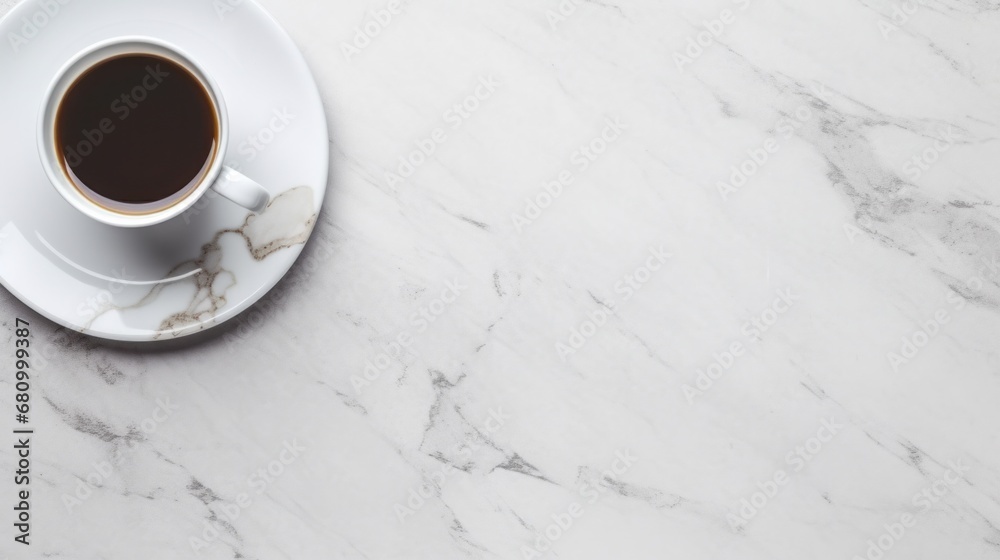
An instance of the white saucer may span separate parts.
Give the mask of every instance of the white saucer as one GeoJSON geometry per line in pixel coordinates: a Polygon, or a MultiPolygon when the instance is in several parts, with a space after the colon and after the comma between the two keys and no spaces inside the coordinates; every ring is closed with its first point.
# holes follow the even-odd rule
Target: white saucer
{"type": "Polygon", "coordinates": [[[324,197],[328,174],[328,137],[324,112],[315,82],[297,47],[269,14],[251,0],[75,0],[69,3],[24,1],[0,21],[0,131],[3,180],[0,184],[0,283],[23,302],[53,321],[95,337],[126,341],[146,341],[180,337],[216,326],[246,310],[276,285],[298,257],[313,228],[324,197]],[[149,229],[129,230],[98,224],[71,207],[47,181],[36,148],[35,136],[42,95],[63,64],[86,47],[108,38],[137,35],[159,38],[177,45],[192,56],[218,83],[228,107],[232,133],[225,162],[270,189],[274,200],[265,213],[251,217],[245,209],[210,193],[185,215],[149,229]],[[46,13],[43,5],[58,5],[58,13],[46,13]],[[257,136],[256,147],[246,140],[257,136]]]}

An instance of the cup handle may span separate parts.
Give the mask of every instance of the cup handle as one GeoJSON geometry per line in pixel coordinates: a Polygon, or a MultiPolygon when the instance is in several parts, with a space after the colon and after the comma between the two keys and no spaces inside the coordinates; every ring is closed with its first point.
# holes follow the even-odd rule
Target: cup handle
{"type": "Polygon", "coordinates": [[[259,184],[233,169],[228,167],[224,167],[219,177],[212,186],[213,190],[220,195],[237,204],[255,213],[261,213],[266,209],[272,199],[269,192],[259,184]]]}

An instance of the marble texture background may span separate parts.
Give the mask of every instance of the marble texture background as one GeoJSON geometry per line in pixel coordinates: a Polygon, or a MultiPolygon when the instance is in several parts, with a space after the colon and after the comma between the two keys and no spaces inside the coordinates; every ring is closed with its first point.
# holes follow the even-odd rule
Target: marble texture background
{"type": "MultiPolygon", "coordinates": [[[[9,341],[15,316],[31,320],[41,357],[36,365],[33,546],[13,545],[8,521],[0,553],[14,559],[586,559],[789,560],[1000,558],[1000,263],[1000,32],[1000,3],[995,0],[860,1],[686,0],[469,2],[409,0],[368,45],[355,36],[388,2],[261,1],[302,48],[324,95],[333,142],[330,190],[314,236],[290,276],[255,308],[203,337],[155,346],[109,344],[57,328],[0,291],[0,322],[9,341]],[[434,152],[412,170],[399,163],[422,144],[434,152]]],[[[4,373],[2,406],[8,411],[12,383],[4,373]]],[[[10,473],[13,460],[5,443],[0,467],[10,473]]]]}

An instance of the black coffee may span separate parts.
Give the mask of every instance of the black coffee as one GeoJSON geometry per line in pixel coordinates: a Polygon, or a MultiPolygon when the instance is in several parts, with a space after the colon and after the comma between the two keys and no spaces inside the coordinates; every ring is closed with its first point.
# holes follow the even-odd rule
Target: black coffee
{"type": "Polygon", "coordinates": [[[72,84],[59,106],[56,121],[56,141],[66,173],[85,195],[99,204],[120,211],[154,211],[168,206],[184,197],[200,183],[214,158],[218,143],[219,125],[211,98],[199,80],[186,69],[167,59],[153,55],[136,54],[120,56],[103,61],[91,68],[72,84]]]}

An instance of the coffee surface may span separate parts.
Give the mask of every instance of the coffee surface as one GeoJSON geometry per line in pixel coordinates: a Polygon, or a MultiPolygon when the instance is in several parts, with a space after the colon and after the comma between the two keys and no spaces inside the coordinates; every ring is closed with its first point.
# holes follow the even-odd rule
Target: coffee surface
{"type": "Polygon", "coordinates": [[[126,211],[150,204],[162,208],[184,197],[200,183],[214,158],[218,142],[219,127],[211,97],[196,77],[183,67],[165,58],[145,54],[121,55],[104,61],[91,68],[72,84],[59,106],[56,121],[56,145],[63,158],[64,169],[82,193],[103,206],[126,211]]]}

